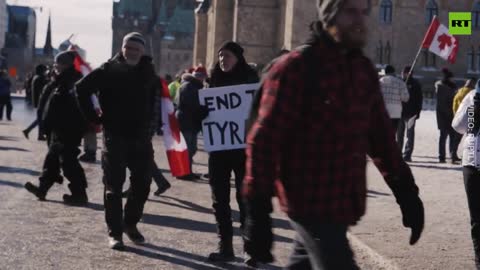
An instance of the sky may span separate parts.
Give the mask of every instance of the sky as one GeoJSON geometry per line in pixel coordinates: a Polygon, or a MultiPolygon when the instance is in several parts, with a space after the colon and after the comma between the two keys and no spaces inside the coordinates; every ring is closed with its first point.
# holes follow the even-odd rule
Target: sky
{"type": "Polygon", "coordinates": [[[51,11],[52,25],[52,45],[57,48],[61,42],[65,41],[71,34],[75,35],[72,41],[87,51],[87,61],[90,62],[93,68],[97,67],[111,56],[112,32],[111,22],[112,12],[113,0],[7,0],[7,4],[12,5],[18,5],[34,7],[36,9],[37,19],[36,47],[43,47],[45,43],[46,32],[49,14],[51,11]]]}

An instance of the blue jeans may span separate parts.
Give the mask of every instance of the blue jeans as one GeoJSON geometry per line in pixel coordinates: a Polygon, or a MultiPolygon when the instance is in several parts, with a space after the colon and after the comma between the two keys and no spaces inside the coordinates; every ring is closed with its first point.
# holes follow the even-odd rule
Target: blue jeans
{"type": "Polygon", "coordinates": [[[415,139],[415,128],[416,120],[414,120],[412,127],[408,127],[408,118],[402,118],[399,123],[397,131],[397,142],[401,151],[403,152],[403,157],[406,158],[411,158],[413,152],[415,139]],[[405,145],[405,149],[403,149],[404,147],[404,143],[405,131],[406,133],[406,137],[407,139],[405,145]]]}
{"type": "Polygon", "coordinates": [[[346,237],[348,225],[319,223],[292,221],[292,227],[297,233],[294,245],[294,250],[285,269],[294,270],[358,270],[359,268],[356,264],[353,257],[354,256],[346,237]]]}

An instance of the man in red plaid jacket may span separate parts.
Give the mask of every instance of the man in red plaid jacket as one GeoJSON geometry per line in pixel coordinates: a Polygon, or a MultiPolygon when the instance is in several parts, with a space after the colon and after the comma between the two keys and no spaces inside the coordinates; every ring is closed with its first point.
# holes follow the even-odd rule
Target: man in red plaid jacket
{"type": "Polygon", "coordinates": [[[248,211],[244,234],[247,264],[253,265],[257,262],[269,262],[273,260],[270,250],[272,244],[271,221],[269,215],[272,209],[271,198],[274,194],[278,196],[283,209],[288,215],[297,234],[294,252],[286,269],[358,269],[346,237],[348,226],[354,225],[365,212],[366,190],[366,155],[370,156],[392,190],[402,211],[403,225],[412,229],[410,244],[414,244],[419,238],[423,229],[424,211],[412,173],[402,157],[394,138],[394,131],[380,92],[377,73],[370,60],[361,51],[366,42],[366,20],[371,5],[368,0],[318,0],[319,21],[312,24],[312,36],[309,41],[308,58],[303,51],[295,50],[279,59],[270,69],[262,84],[263,92],[257,117],[247,137],[247,173],[244,184],[244,194],[248,211]]]}

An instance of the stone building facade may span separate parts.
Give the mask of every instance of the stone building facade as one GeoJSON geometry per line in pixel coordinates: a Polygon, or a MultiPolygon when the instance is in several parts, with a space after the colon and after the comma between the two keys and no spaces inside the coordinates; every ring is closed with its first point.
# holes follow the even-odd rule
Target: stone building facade
{"type": "Polygon", "coordinates": [[[193,41],[194,31],[194,2],[190,0],[120,0],[113,3],[112,29],[113,27],[112,56],[120,51],[123,36],[128,33],[134,31],[141,32],[146,38],[147,44],[146,53],[152,57],[158,73],[162,76],[166,74],[174,75],[181,69],[189,68],[192,64],[193,41]]]}
{"type": "MultiPolygon", "coordinates": [[[[472,13],[473,33],[469,36],[458,36],[460,45],[456,63],[451,64],[425,51],[421,51],[415,70],[416,76],[422,80],[428,93],[434,81],[439,78],[441,67],[448,67],[453,71],[459,84],[463,78],[473,76],[480,77],[480,0],[371,0],[372,8],[368,23],[369,37],[369,42],[364,51],[369,56],[379,69],[386,64],[392,64],[399,72],[403,66],[412,64],[433,16],[437,14],[442,24],[448,26],[448,12],[460,11],[472,13]]],[[[226,40],[233,40],[239,42],[245,49],[245,55],[248,62],[255,62],[261,65],[266,63],[282,48],[291,49],[301,44],[308,37],[308,26],[310,22],[316,19],[316,1],[310,0],[209,0],[196,15],[196,25],[194,55],[194,63],[203,63],[207,66],[211,66],[216,60],[216,53],[221,44],[226,40]]]]}
{"type": "Polygon", "coordinates": [[[8,17],[6,2],[6,0],[0,0],[0,45],[0,49],[2,49],[4,47],[5,43],[5,36],[7,31],[8,17]]]}
{"type": "Polygon", "coordinates": [[[8,19],[8,27],[5,39],[5,45],[2,52],[6,57],[6,61],[8,64],[10,75],[20,80],[24,79],[27,73],[33,69],[33,62],[35,50],[36,32],[36,14],[33,8],[23,6],[7,5],[8,19]]]}

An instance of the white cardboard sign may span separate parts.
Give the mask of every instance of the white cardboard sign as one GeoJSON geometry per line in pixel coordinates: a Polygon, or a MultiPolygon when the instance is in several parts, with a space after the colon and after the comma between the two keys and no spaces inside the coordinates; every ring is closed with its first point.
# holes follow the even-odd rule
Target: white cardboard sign
{"type": "Polygon", "coordinates": [[[223,150],[240,149],[245,148],[245,141],[246,137],[245,126],[253,98],[260,85],[259,83],[254,84],[247,84],[203,89],[199,91],[200,105],[206,105],[209,110],[209,116],[202,122],[202,126],[204,141],[204,149],[208,152],[223,150]]]}

